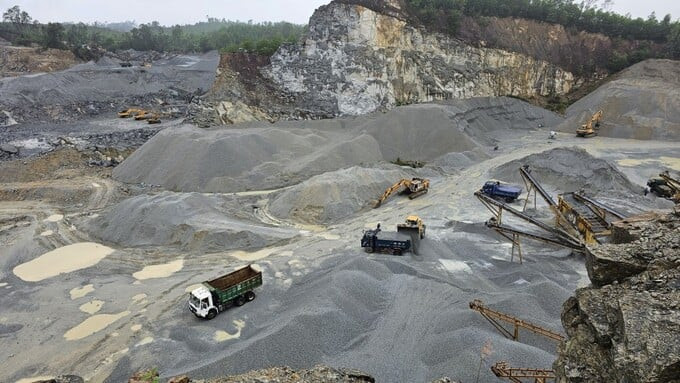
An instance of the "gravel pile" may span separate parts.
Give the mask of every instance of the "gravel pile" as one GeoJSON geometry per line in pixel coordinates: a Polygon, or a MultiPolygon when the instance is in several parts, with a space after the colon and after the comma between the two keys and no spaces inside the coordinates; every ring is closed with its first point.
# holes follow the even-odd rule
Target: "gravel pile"
{"type": "Polygon", "coordinates": [[[599,110],[603,110],[603,120],[598,134],[605,137],[628,138],[647,140],[680,140],[680,62],[669,60],[647,60],[628,68],[617,75],[616,78],[576,102],[567,109],[567,119],[556,130],[572,133],[599,110]]]}
{"type": "Polygon", "coordinates": [[[235,216],[237,208],[242,202],[233,197],[214,195],[206,195],[195,193],[185,194],[164,192],[158,195],[143,195],[127,199],[109,208],[88,222],[87,226],[93,236],[104,241],[125,246],[159,246],[163,245],[176,246],[184,250],[198,252],[224,251],[230,249],[254,249],[285,242],[300,234],[297,230],[265,226],[261,223],[250,222],[235,216]]]}
{"type": "Polygon", "coordinates": [[[608,162],[594,157],[585,150],[577,147],[562,147],[527,156],[521,159],[506,163],[491,171],[492,176],[497,179],[523,185],[519,172],[519,168],[525,165],[529,165],[533,176],[545,187],[550,191],[563,192],[578,191],[583,188],[588,195],[616,192],[628,195],[642,193],[642,187],[632,184],[626,176],[608,162]]]}
{"type": "Polygon", "coordinates": [[[269,207],[270,211],[277,217],[315,224],[325,224],[337,222],[350,216],[363,209],[370,209],[381,194],[390,186],[403,178],[412,178],[408,171],[395,167],[389,170],[356,167],[325,173],[310,179],[283,191],[274,198],[269,207]]]}

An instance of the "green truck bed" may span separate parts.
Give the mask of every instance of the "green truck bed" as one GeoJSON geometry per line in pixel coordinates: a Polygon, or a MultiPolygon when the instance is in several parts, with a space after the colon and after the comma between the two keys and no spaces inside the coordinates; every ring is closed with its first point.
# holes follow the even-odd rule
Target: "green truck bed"
{"type": "Polygon", "coordinates": [[[262,272],[256,270],[250,265],[231,273],[210,281],[204,282],[204,284],[213,295],[216,296],[220,303],[225,303],[237,297],[262,285],[262,272]]]}

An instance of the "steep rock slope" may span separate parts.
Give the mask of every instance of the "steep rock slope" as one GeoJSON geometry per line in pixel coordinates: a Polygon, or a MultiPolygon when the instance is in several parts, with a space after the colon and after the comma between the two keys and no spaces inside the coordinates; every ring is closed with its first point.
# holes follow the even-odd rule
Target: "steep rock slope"
{"type": "MultiPolygon", "coordinates": [[[[208,110],[215,116],[245,116],[250,119],[265,119],[264,115],[272,118],[331,117],[343,115],[359,115],[404,104],[456,98],[509,95],[527,98],[568,93],[575,84],[575,78],[571,73],[545,61],[536,60],[528,56],[497,49],[475,48],[453,38],[414,27],[401,15],[399,1],[390,1],[379,12],[361,5],[335,1],[319,8],[311,18],[306,35],[301,43],[283,46],[268,60],[248,60],[248,70],[241,71],[230,64],[222,70],[216,84],[233,90],[212,89],[213,108],[208,110]],[[253,82],[253,74],[260,78],[253,82]],[[260,68],[253,72],[252,65],[260,68]]],[[[208,122],[229,122],[234,119],[221,117],[208,122]]],[[[222,60],[228,62],[244,60],[222,60]]]]}
{"type": "Polygon", "coordinates": [[[578,290],[563,306],[562,321],[569,338],[560,348],[560,354],[554,366],[559,382],[680,382],[680,264],[680,216],[677,212],[650,219],[630,219],[614,228],[613,238],[623,243],[603,245],[588,250],[586,264],[592,285],[578,290]]]}
{"type": "Polygon", "coordinates": [[[680,140],[680,61],[666,60],[646,60],[621,72],[612,80],[567,108],[567,120],[559,126],[558,130],[572,133],[594,113],[599,110],[604,111],[602,124],[598,134],[607,137],[662,140],[680,140]]]}

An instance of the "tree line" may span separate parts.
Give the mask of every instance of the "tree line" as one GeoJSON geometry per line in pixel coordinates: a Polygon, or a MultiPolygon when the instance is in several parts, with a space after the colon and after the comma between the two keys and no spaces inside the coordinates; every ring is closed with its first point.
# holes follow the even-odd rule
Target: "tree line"
{"type": "Polygon", "coordinates": [[[659,20],[653,12],[647,19],[630,17],[611,12],[606,9],[611,0],[604,0],[605,7],[597,7],[594,0],[585,0],[578,3],[572,0],[405,0],[409,11],[425,26],[445,33],[456,35],[463,16],[478,17],[516,17],[563,25],[568,28],[603,34],[611,37],[632,40],[646,40],[668,45],[668,57],[680,58],[680,21],[672,21],[670,13],[659,20]]]}
{"type": "Polygon", "coordinates": [[[15,44],[29,46],[35,44],[45,48],[70,49],[78,56],[85,59],[90,47],[101,47],[109,51],[131,49],[143,51],[153,50],[158,51],[183,53],[216,50],[232,52],[242,50],[267,55],[273,54],[282,43],[298,41],[305,26],[282,22],[273,23],[269,22],[260,23],[229,21],[224,19],[208,18],[207,22],[202,22],[192,25],[177,25],[170,27],[161,26],[157,21],[139,25],[126,32],[111,29],[101,24],[88,25],[83,23],[73,24],[52,23],[42,24],[35,20],[18,6],[14,6],[3,13],[3,21],[0,25],[0,36],[15,44]]]}

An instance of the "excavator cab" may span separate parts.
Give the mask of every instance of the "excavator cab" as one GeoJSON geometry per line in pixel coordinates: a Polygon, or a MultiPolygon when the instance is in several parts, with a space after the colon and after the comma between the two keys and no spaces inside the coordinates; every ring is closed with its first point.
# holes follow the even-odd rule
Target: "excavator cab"
{"type": "Polygon", "coordinates": [[[600,127],[600,123],[603,114],[602,110],[600,110],[594,114],[587,123],[582,125],[576,132],[577,136],[582,137],[591,137],[596,135],[596,129],[600,127]]]}
{"type": "Polygon", "coordinates": [[[380,197],[374,206],[374,208],[380,207],[382,203],[393,194],[398,191],[400,191],[409,195],[409,199],[413,199],[428,192],[429,188],[429,179],[415,177],[411,179],[402,179],[388,188],[380,197]]]}

